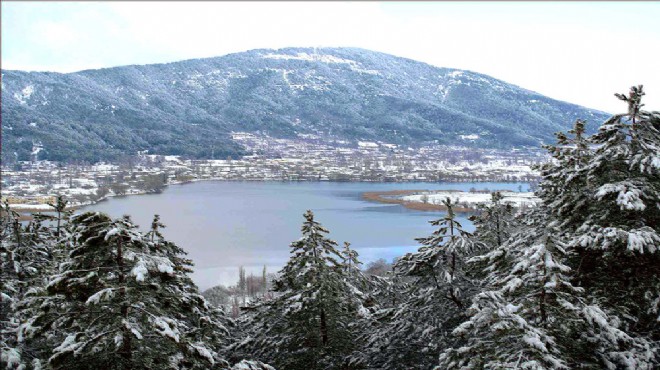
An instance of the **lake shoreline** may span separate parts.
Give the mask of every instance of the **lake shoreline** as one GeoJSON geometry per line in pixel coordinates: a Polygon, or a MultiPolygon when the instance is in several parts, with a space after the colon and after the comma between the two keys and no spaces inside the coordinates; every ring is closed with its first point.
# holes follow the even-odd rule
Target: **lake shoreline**
{"type": "MultiPolygon", "coordinates": [[[[257,182],[272,183],[309,183],[313,182],[324,183],[373,183],[402,184],[416,182],[432,184],[439,183],[438,181],[354,181],[340,181],[320,180],[316,181],[304,180],[276,180],[266,179],[254,180],[250,179],[230,180],[219,178],[204,178],[202,179],[194,179],[183,181],[175,181],[165,184],[164,188],[159,192],[136,191],[132,193],[117,195],[113,194],[107,195],[95,201],[87,203],[74,205],[66,208],[67,211],[73,211],[100,203],[108,200],[112,198],[121,198],[138,195],[160,194],[171,185],[184,185],[202,182],[220,181],[221,182],[248,182],[253,183],[257,182]]],[[[368,201],[390,204],[399,204],[409,209],[423,211],[446,211],[446,206],[439,204],[434,204],[406,201],[402,199],[390,198],[386,196],[395,195],[402,196],[415,194],[421,192],[427,192],[430,190],[395,190],[397,191],[366,192],[361,195],[361,198],[368,201]]],[[[32,215],[36,213],[47,212],[52,212],[51,208],[44,208],[45,204],[34,204],[35,207],[13,207],[10,203],[10,208],[19,214],[20,221],[29,221],[33,219],[32,215]]],[[[474,212],[475,209],[463,207],[455,207],[455,211],[460,212],[474,212]]],[[[492,183],[511,183],[511,181],[472,181],[475,183],[485,182],[492,183]]],[[[466,181],[441,181],[447,183],[463,183],[466,181]]],[[[449,190],[459,192],[461,190],[449,190]]]]}
{"type": "MultiPolygon", "coordinates": [[[[442,204],[436,204],[406,201],[403,196],[429,192],[429,190],[395,190],[391,191],[374,191],[362,193],[362,199],[387,204],[398,204],[409,209],[423,211],[447,211],[447,207],[442,204]]],[[[464,213],[477,211],[473,208],[458,206],[458,205],[454,207],[454,211],[464,213]]],[[[462,192],[459,190],[444,190],[448,192],[462,192]]]]}

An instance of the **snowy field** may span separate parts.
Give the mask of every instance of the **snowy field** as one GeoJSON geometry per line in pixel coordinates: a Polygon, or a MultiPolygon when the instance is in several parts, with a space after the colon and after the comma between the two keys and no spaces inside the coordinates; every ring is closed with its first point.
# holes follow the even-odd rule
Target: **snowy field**
{"type": "MultiPolygon", "coordinates": [[[[477,205],[490,203],[491,199],[491,194],[482,192],[439,191],[432,191],[413,195],[409,195],[401,197],[403,201],[436,204],[441,204],[443,200],[449,197],[454,204],[468,205],[472,208],[477,205]]],[[[530,206],[534,205],[540,201],[532,192],[516,192],[504,191],[501,193],[503,197],[503,202],[511,204],[516,207],[530,206]]]]}

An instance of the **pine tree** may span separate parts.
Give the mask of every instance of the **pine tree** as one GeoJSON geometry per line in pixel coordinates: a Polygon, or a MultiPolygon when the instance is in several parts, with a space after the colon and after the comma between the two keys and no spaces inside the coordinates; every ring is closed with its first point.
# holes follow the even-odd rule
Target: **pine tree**
{"type": "Polygon", "coordinates": [[[265,296],[268,290],[268,282],[266,265],[263,266],[262,275],[262,284],[261,286],[262,294],[265,296]]]}
{"type": "Polygon", "coordinates": [[[20,284],[15,273],[13,252],[16,248],[15,237],[15,225],[17,224],[18,214],[11,210],[7,202],[6,201],[0,212],[0,318],[0,364],[9,369],[13,369],[23,365],[24,361],[22,357],[21,350],[16,338],[16,332],[19,322],[15,315],[14,305],[20,296],[20,284]]]}
{"type": "Polygon", "coordinates": [[[557,233],[551,226],[543,227],[547,220],[543,219],[543,212],[537,211],[525,219],[526,225],[503,245],[471,260],[481,262],[486,260],[489,272],[486,282],[488,288],[474,297],[468,313],[472,316],[453,331],[455,335],[467,337],[467,341],[444,352],[441,357],[440,368],[488,368],[499,369],[518,368],[551,369],[568,368],[562,349],[558,347],[553,332],[562,321],[573,316],[575,312],[564,308],[564,304],[573,304],[575,292],[580,290],[572,286],[567,275],[570,269],[561,262],[566,253],[561,242],[554,237],[557,233]]]}
{"type": "Polygon", "coordinates": [[[544,203],[525,217],[523,228],[500,247],[469,260],[486,266],[486,289],[474,297],[469,311],[470,317],[453,332],[465,341],[456,343],[441,355],[440,368],[567,368],[650,369],[658,366],[658,304],[659,300],[658,259],[658,186],[660,114],[640,110],[641,86],[632,89],[629,97],[618,96],[629,103],[629,113],[615,116],[605,122],[597,135],[584,139],[584,122],[578,120],[571,132],[574,138],[558,133],[558,145],[547,147],[554,161],[543,166],[539,195],[544,203]]]}
{"type": "Polygon", "coordinates": [[[54,369],[85,369],[93,367],[108,369],[184,368],[208,368],[226,363],[220,358],[216,350],[222,343],[205,342],[209,331],[212,336],[226,336],[226,330],[201,297],[191,288],[187,270],[178,269],[168,255],[177,249],[163,241],[151,242],[151,238],[139,233],[128,217],[114,220],[103,214],[88,212],[72,218],[71,250],[68,259],[61,267],[61,273],[52,276],[44,294],[35,300],[39,312],[21,326],[20,335],[30,338],[44,338],[51,344],[52,354],[47,360],[54,369]]]}
{"type": "Polygon", "coordinates": [[[508,203],[503,203],[503,197],[500,192],[493,192],[491,195],[491,203],[484,205],[479,205],[477,209],[477,214],[470,217],[469,220],[472,221],[476,229],[474,233],[474,237],[485,246],[489,249],[501,247],[507,240],[510,236],[512,231],[515,227],[514,210],[513,206],[508,203]]]}
{"type": "Polygon", "coordinates": [[[350,248],[350,242],[344,242],[344,248],[341,253],[343,264],[345,268],[347,276],[351,277],[355,275],[359,271],[359,267],[362,263],[358,259],[359,255],[357,251],[350,248]]]}
{"type": "Polygon", "coordinates": [[[543,181],[539,186],[538,195],[547,206],[548,210],[554,214],[555,218],[565,225],[574,222],[575,218],[586,212],[589,204],[588,197],[590,186],[586,180],[586,165],[591,161],[593,154],[590,144],[589,138],[585,137],[585,121],[577,119],[571,130],[567,134],[560,132],[555,134],[557,141],[556,145],[544,145],[554,160],[539,167],[543,181]]]}
{"type": "Polygon", "coordinates": [[[247,286],[247,281],[245,273],[245,270],[243,266],[239,266],[239,279],[238,288],[243,300],[243,304],[245,305],[246,301],[245,294],[246,296],[247,286]]]}
{"type": "MultiPolygon", "coordinates": [[[[213,350],[205,353],[205,349],[214,349],[226,344],[230,329],[234,326],[233,322],[225,317],[224,311],[209,304],[200,293],[190,276],[193,271],[193,262],[184,256],[188,253],[173,242],[166,240],[159,231],[166,226],[160,222],[160,215],[155,215],[151,225],[150,231],[146,234],[147,242],[156,255],[164,256],[172,263],[173,277],[161,275],[161,279],[166,279],[168,283],[163,285],[156,298],[157,301],[167,302],[166,307],[173,312],[186,312],[186,325],[182,334],[187,340],[191,347],[198,350],[198,355],[207,356],[212,353],[215,363],[221,364],[225,362],[220,357],[221,353],[213,354],[213,350]]],[[[183,359],[180,365],[191,366],[191,361],[183,359]]],[[[209,365],[199,365],[203,367],[209,365]]]]}
{"type": "MultiPolygon", "coordinates": [[[[364,306],[371,313],[361,318],[358,325],[361,329],[357,342],[361,344],[359,348],[361,363],[365,364],[367,368],[396,368],[407,367],[402,364],[409,363],[417,364],[415,361],[406,361],[409,353],[417,354],[425,349],[400,347],[407,336],[400,334],[399,328],[395,324],[408,319],[400,308],[402,303],[407,301],[408,293],[411,289],[410,278],[399,276],[392,273],[386,276],[368,275],[367,282],[366,297],[364,306]]],[[[414,320],[410,320],[410,326],[416,325],[414,320]]]]}
{"type": "Polygon", "coordinates": [[[365,312],[361,304],[359,291],[349,283],[340,253],[336,248],[338,244],[324,235],[329,232],[315,220],[312,212],[308,211],[304,214],[305,220],[302,227],[302,238],[291,244],[291,257],[274,282],[274,290],[277,295],[274,299],[264,302],[253,309],[257,311],[250,321],[251,329],[248,337],[237,349],[246,351],[258,359],[274,364],[277,368],[296,369],[324,369],[353,368],[357,365],[345,361],[354,349],[355,323],[359,314],[365,312]]]}
{"type": "Polygon", "coordinates": [[[439,226],[430,237],[415,239],[423,245],[417,253],[406,255],[398,261],[395,267],[405,275],[417,277],[419,282],[424,282],[442,292],[445,298],[453,302],[456,307],[461,308],[465,305],[461,297],[461,282],[465,281],[464,270],[464,265],[466,258],[474,253],[478,246],[470,234],[462,229],[462,225],[457,220],[450,197],[442,202],[447,209],[447,213],[444,218],[429,222],[434,226],[439,226]]]}
{"type": "Polygon", "coordinates": [[[40,346],[36,344],[29,346],[22,342],[17,334],[18,324],[24,321],[31,311],[24,306],[30,295],[37,291],[44,286],[47,274],[53,270],[52,243],[50,230],[42,225],[40,220],[36,218],[24,226],[20,223],[18,214],[10,209],[9,205],[5,203],[0,222],[2,241],[0,248],[0,264],[2,269],[1,284],[2,301],[0,305],[0,316],[2,336],[2,350],[3,362],[11,363],[18,367],[33,363],[40,346]]]}
{"type": "Polygon", "coordinates": [[[160,229],[165,228],[165,226],[160,220],[160,215],[156,214],[153,219],[150,228],[149,232],[146,233],[148,237],[152,243],[159,241],[163,241],[165,239],[160,231],[160,229]]]}
{"type": "Polygon", "coordinates": [[[618,98],[628,104],[628,113],[615,115],[606,121],[589,140],[596,148],[591,159],[575,174],[565,175],[579,178],[585,185],[585,195],[577,199],[573,197],[560,197],[554,204],[555,215],[566,218],[562,224],[562,232],[569,236],[569,246],[576,256],[572,262],[576,271],[575,282],[587,291],[592,300],[598,302],[602,309],[620,320],[620,328],[638,340],[645,342],[647,337],[651,342],[634,349],[615,351],[613,357],[605,353],[602,359],[607,366],[627,366],[633,357],[640,368],[649,357],[655,357],[654,364],[660,363],[657,344],[660,340],[658,301],[660,294],[660,278],[658,272],[660,259],[660,112],[648,112],[641,109],[641,100],[644,93],[641,85],[632,88],[627,96],[616,94],[618,98]],[[655,347],[655,354],[651,355],[645,350],[646,346],[655,347]],[[567,218],[565,210],[571,210],[572,216],[567,218]]]}
{"type": "Polygon", "coordinates": [[[444,351],[440,358],[440,369],[471,368],[518,368],[553,369],[582,367],[602,368],[650,369],[649,358],[651,349],[648,344],[638,340],[618,328],[619,321],[590,300],[584,289],[572,285],[572,269],[565,263],[569,260],[566,243],[558,238],[559,233],[555,223],[548,221],[546,210],[538,209],[525,217],[525,226],[501,247],[481,256],[474,257],[471,261],[488,262],[487,289],[475,296],[468,311],[471,317],[454,330],[453,334],[465,340],[444,351]],[[618,364],[610,360],[603,361],[603,356],[617,360],[618,364]]]}
{"type": "Polygon", "coordinates": [[[426,369],[436,363],[440,351],[445,345],[450,332],[463,318],[466,301],[474,292],[474,285],[467,279],[464,268],[467,258],[473,254],[478,247],[471,235],[462,229],[462,225],[458,222],[450,198],[443,201],[448,213],[443,218],[429,222],[438,227],[431,236],[417,239],[423,246],[415,253],[408,253],[396,262],[395,267],[397,274],[411,281],[403,286],[407,289],[402,294],[407,298],[393,310],[383,315],[381,320],[388,321],[369,342],[386,354],[381,363],[376,363],[377,367],[392,368],[426,369]]]}
{"type": "Polygon", "coordinates": [[[55,237],[59,238],[61,235],[62,222],[67,219],[71,216],[71,212],[66,210],[67,204],[68,206],[68,202],[62,195],[58,195],[54,203],[48,203],[58,215],[55,217],[56,223],[55,237]]]}
{"type": "Polygon", "coordinates": [[[364,275],[360,269],[362,262],[359,261],[359,253],[355,250],[350,248],[351,243],[347,242],[344,242],[344,247],[340,252],[342,259],[342,264],[344,268],[347,281],[350,283],[353,288],[357,289],[356,292],[361,296],[363,300],[368,299],[369,281],[364,275]]]}
{"type": "Polygon", "coordinates": [[[660,289],[657,267],[660,263],[658,226],[660,219],[659,213],[660,183],[658,154],[660,146],[660,113],[643,111],[641,101],[644,94],[642,86],[632,87],[627,97],[621,94],[615,95],[628,104],[628,112],[615,115],[606,121],[595,135],[585,139],[582,135],[584,131],[579,120],[571,132],[576,136],[572,139],[563,134],[558,134],[558,145],[546,147],[556,160],[544,166],[542,172],[543,180],[539,194],[558,224],[558,230],[567,240],[570,260],[566,262],[574,269],[574,284],[585,288],[589,299],[598,303],[599,310],[611,316],[619,328],[634,338],[623,342],[640,341],[637,345],[620,346],[604,343],[605,349],[600,350],[604,366],[617,367],[629,366],[633,358],[639,361],[634,367],[659,354],[651,355],[645,348],[660,342],[660,331],[657,320],[660,289]],[[651,344],[645,343],[647,338],[651,339],[651,344]]]}

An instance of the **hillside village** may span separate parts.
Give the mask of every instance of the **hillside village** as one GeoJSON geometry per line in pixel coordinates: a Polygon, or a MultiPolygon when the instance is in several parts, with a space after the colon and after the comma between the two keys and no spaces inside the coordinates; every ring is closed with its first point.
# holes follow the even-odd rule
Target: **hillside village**
{"type": "Polygon", "coordinates": [[[49,209],[48,203],[58,195],[65,195],[73,206],[92,204],[111,196],[161,192],[166,185],[206,180],[249,181],[369,181],[392,182],[487,181],[534,182],[538,177],[531,167],[547,158],[539,151],[521,150],[500,151],[492,149],[478,150],[437,145],[413,148],[380,142],[356,142],[335,141],[328,144],[314,136],[292,139],[281,139],[262,134],[236,132],[232,138],[251,154],[242,158],[232,159],[193,160],[175,156],[165,156],[141,152],[134,156],[126,156],[121,162],[88,164],[80,163],[62,164],[39,160],[37,147],[31,161],[13,163],[2,167],[2,200],[8,202],[15,210],[36,211],[49,209]]]}

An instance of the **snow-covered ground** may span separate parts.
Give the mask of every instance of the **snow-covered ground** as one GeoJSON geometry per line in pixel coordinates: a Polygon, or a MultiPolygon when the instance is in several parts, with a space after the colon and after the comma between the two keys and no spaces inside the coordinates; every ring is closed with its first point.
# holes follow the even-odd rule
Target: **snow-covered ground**
{"type": "Polygon", "coordinates": [[[24,210],[31,210],[31,211],[35,210],[52,211],[53,207],[49,206],[48,204],[40,203],[36,203],[34,204],[12,204],[10,205],[11,209],[13,209],[17,211],[24,210]]]}
{"type": "MultiPolygon", "coordinates": [[[[431,191],[429,192],[405,196],[401,197],[404,201],[413,202],[437,204],[442,204],[443,199],[450,198],[452,203],[470,206],[471,208],[479,204],[486,204],[491,202],[491,193],[471,192],[463,192],[457,191],[453,192],[443,191],[431,191]]],[[[530,206],[534,205],[540,201],[532,192],[515,192],[505,191],[501,193],[503,197],[503,202],[511,204],[516,207],[526,206],[530,206]]]]}

